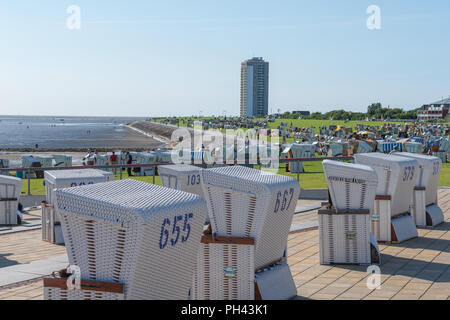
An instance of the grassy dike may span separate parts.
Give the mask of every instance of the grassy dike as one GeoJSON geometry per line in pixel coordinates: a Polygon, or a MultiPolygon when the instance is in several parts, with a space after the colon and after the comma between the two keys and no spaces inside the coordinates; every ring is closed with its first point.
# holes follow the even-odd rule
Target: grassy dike
{"type": "MultiPolygon", "coordinates": [[[[303,189],[325,189],[327,186],[321,162],[304,162],[303,165],[305,169],[305,173],[300,173],[300,184],[303,189]]],[[[443,163],[439,186],[450,186],[450,163],[443,163]]],[[[43,179],[31,179],[31,194],[36,195],[45,194],[45,187],[43,183],[43,179]]],[[[145,177],[129,177],[126,170],[122,172],[122,179],[131,178],[149,183],[153,183],[153,176],[145,177]]],[[[285,164],[280,164],[280,168],[277,173],[290,176],[297,179],[297,173],[285,173],[285,164]]],[[[27,194],[28,190],[28,180],[23,178],[22,190],[22,194],[27,194]]],[[[155,175],[155,182],[157,185],[161,185],[160,177],[155,175]]],[[[119,180],[119,172],[116,175],[116,180],[119,180]]]]}

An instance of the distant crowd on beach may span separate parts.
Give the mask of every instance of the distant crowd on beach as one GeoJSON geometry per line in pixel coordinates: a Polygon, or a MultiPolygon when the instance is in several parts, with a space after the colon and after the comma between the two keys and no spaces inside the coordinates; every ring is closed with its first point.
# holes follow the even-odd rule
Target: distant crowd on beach
{"type": "MultiPolygon", "coordinates": [[[[83,159],[82,165],[84,166],[97,165],[97,163],[99,155],[96,149],[90,150],[92,149],[89,149],[87,154],[83,159]]],[[[115,151],[112,151],[110,155],[109,156],[109,165],[116,165],[120,164],[119,162],[119,158],[115,151]]],[[[135,159],[134,160],[132,155],[128,150],[125,154],[124,160],[126,164],[132,164],[135,159]]],[[[129,176],[133,176],[132,171],[132,167],[127,167],[127,171],[129,176]]],[[[116,173],[117,169],[113,167],[112,172],[116,173]]],[[[156,149],[152,149],[153,152],[156,149]]]]}

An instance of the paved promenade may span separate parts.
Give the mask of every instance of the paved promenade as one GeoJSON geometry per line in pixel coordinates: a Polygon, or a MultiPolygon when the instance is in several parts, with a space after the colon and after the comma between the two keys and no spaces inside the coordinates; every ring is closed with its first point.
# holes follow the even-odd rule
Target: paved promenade
{"type": "MultiPolygon", "coordinates": [[[[370,290],[366,284],[368,274],[365,266],[324,266],[319,264],[319,243],[317,225],[317,210],[307,210],[316,205],[318,201],[299,201],[299,205],[307,209],[295,215],[288,242],[288,260],[297,288],[297,299],[384,299],[450,299],[450,190],[443,189],[439,191],[439,205],[445,213],[445,222],[434,228],[419,228],[419,237],[400,244],[379,245],[381,252],[381,288],[370,290]]],[[[0,235],[0,300],[43,299],[42,277],[53,270],[58,270],[62,266],[67,265],[65,251],[65,247],[49,244],[41,240],[41,231],[39,229],[0,235]],[[13,273],[20,282],[14,282],[13,273]]]]}

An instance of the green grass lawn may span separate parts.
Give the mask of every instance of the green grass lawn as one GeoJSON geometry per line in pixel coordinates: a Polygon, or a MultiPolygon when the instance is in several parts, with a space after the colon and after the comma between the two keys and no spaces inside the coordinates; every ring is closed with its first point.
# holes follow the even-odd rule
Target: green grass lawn
{"type": "MultiPolygon", "coordinates": [[[[317,134],[319,132],[320,128],[324,125],[328,127],[332,124],[337,125],[344,127],[351,127],[355,130],[357,124],[364,124],[369,125],[380,126],[380,127],[389,123],[395,123],[393,122],[385,122],[367,121],[357,120],[353,121],[335,120],[324,120],[302,119],[275,119],[275,122],[269,122],[269,128],[275,129],[280,126],[281,122],[286,122],[290,126],[302,128],[315,128],[317,134]]],[[[212,117],[203,117],[196,119],[189,117],[179,117],[179,120],[183,119],[186,121],[191,119],[196,120],[210,119],[212,117]]],[[[183,123],[180,121],[180,126],[186,125],[187,122],[183,123]]],[[[265,119],[261,118],[255,120],[260,120],[264,121],[265,119]]],[[[163,118],[157,121],[162,123],[163,118]]],[[[217,118],[223,118],[222,116],[217,118]]]]}
{"type": "MultiPolygon", "coordinates": [[[[32,195],[41,195],[46,193],[44,183],[44,179],[30,179],[30,191],[32,195]]],[[[129,177],[126,170],[122,172],[122,179],[134,179],[142,181],[149,183],[153,183],[153,176],[141,176],[137,177],[135,176],[129,177]]],[[[22,186],[22,194],[28,194],[28,179],[23,179],[22,186]]],[[[160,177],[155,175],[155,184],[161,185],[160,177]]],[[[120,175],[118,171],[115,177],[116,181],[120,179],[120,175]]]]}
{"type": "MultiPolygon", "coordinates": [[[[365,121],[357,120],[353,121],[333,120],[329,120],[295,119],[275,119],[275,122],[268,122],[269,129],[277,129],[281,124],[282,121],[293,127],[304,128],[314,128],[316,134],[320,134],[320,129],[324,124],[327,128],[332,124],[343,127],[351,127],[353,131],[356,131],[356,124],[362,124],[381,127],[389,123],[395,123],[393,122],[387,122],[365,121]]],[[[186,121],[183,123],[180,121],[180,127],[187,126],[187,120],[196,120],[211,119],[211,117],[203,117],[196,119],[189,117],[179,117],[180,120],[183,119],[186,121]]],[[[288,144],[294,141],[293,137],[285,139],[288,144]]],[[[224,129],[219,130],[225,134],[226,130],[224,129]]],[[[260,118],[259,120],[263,121],[267,119],[260,118]]],[[[232,130],[227,131],[233,135],[232,130]]],[[[270,136],[266,141],[271,141],[270,136]]],[[[281,142],[284,140],[280,137],[279,140],[281,142]]],[[[157,121],[162,122],[163,118],[157,121]]],[[[250,129],[242,129],[245,131],[250,129]]]]}
{"type": "MultiPolygon", "coordinates": [[[[304,162],[303,165],[305,169],[305,173],[299,174],[300,186],[304,189],[324,189],[328,187],[323,172],[322,163],[317,161],[313,162],[304,162]]],[[[43,184],[43,179],[31,179],[30,192],[34,195],[40,195],[45,194],[45,187],[43,184]]],[[[442,186],[450,187],[450,163],[443,163],[439,185],[442,186]]],[[[128,177],[127,171],[123,171],[122,175],[122,179],[130,178],[150,183],[153,183],[153,176],[145,177],[128,177]]],[[[297,179],[297,173],[286,173],[284,163],[282,163],[279,170],[275,171],[279,174],[287,175],[297,179]]],[[[27,194],[28,190],[28,180],[23,178],[22,190],[22,194],[27,194]]],[[[160,177],[155,175],[155,182],[157,185],[161,185],[160,177]]],[[[119,172],[116,175],[116,180],[119,180],[119,172]]]]}

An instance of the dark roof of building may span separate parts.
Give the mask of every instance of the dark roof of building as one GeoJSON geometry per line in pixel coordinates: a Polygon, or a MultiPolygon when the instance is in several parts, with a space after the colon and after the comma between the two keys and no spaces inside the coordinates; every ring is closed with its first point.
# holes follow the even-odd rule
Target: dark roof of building
{"type": "Polygon", "coordinates": [[[433,103],[431,103],[432,105],[443,104],[450,104],[450,97],[433,103]]]}

